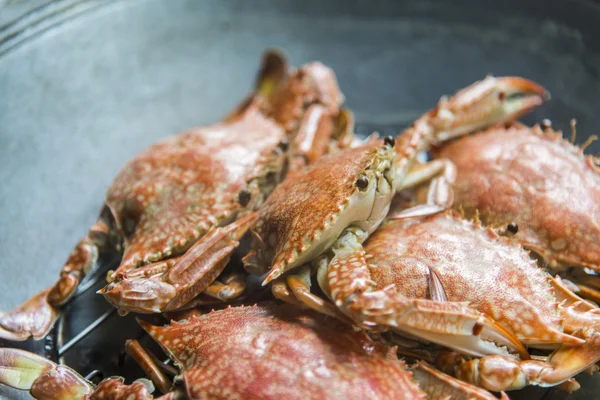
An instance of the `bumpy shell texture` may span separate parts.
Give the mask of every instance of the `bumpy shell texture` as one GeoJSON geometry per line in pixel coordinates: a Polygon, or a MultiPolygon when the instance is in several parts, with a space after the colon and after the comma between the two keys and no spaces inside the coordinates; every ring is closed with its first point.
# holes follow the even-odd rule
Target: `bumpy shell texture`
{"type": "Polygon", "coordinates": [[[185,250],[211,227],[227,222],[240,207],[237,200],[239,193],[251,179],[261,172],[271,153],[284,136],[284,130],[254,110],[250,110],[237,120],[196,129],[167,139],[152,146],[129,162],[119,173],[107,194],[106,202],[117,219],[117,224],[125,235],[125,251],[121,267],[125,269],[149,262],[157,261],[174,253],[185,250]]]}
{"type": "Polygon", "coordinates": [[[548,129],[544,131],[538,125],[532,128],[518,125],[510,128],[497,127],[457,141],[443,147],[437,155],[451,160],[456,165],[455,206],[462,205],[469,216],[478,208],[484,223],[499,226],[516,222],[519,228],[517,236],[524,241],[525,246],[539,253],[551,264],[560,263],[586,266],[600,271],[600,170],[591,157],[585,157],[580,149],[563,140],[561,134],[548,129]]]}
{"type": "Polygon", "coordinates": [[[476,308],[510,329],[526,343],[560,341],[561,321],[557,312],[558,303],[555,298],[546,273],[541,270],[516,241],[500,237],[490,228],[485,228],[447,212],[424,220],[415,219],[389,221],[371,236],[366,245],[366,250],[372,257],[369,261],[373,266],[370,270],[378,288],[394,285],[395,290],[411,298],[430,298],[429,285],[430,268],[437,274],[449,301],[467,301],[476,308]]]}
{"type": "Polygon", "coordinates": [[[262,239],[265,246],[261,258],[264,264],[274,269],[283,271],[314,243],[318,241],[322,233],[330,227],[346,207],[352,194],[357,190],[355,183],[360,174],[369,166],[378,155],[379,142],[372,142],[362,146],[324,157],[305,171],[288,177],[273,192],[261,209],[259,221],[254,229],[262,239]]]}
{"type": "Polygon", "coordinates": [[[420,399],[425,398],[403,363],[387,353],[387,349],[371,342],[366,335],[354,331],[348,326],[317,313],[286,305],[267,304],[259,306],[230,308],[163,327],[157,327],[142,323],[143,327],[180,364],[190,398],[233,399],[335,399],[398,398],[399,394],[406,399],[420,399]]]}

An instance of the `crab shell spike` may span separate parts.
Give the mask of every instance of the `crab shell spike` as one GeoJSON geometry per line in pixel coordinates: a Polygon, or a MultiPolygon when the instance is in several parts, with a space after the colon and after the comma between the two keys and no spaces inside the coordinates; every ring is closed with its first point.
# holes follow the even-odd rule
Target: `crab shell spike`
{"type": "Polygon", "coordinates": [[[379,266],[371,272],[377,284],[376,289],[392,286],[396,292],[412,299],[429,299],[430,268],[434,268],[449,301],[467,301],[471,306],[512,331],[525,345],[540,346],[583,343],[581,339],[563,332],[562,319],[558,311],[559,306],[547,274],[537,267],[517,241],[499,236],[489,227],[480,227],[478,223],[464,220],[451,211],[424,219],[408,221],[396,220],[388,222],[370,237],[365,247],[366,251],[373,256],[372,263],[379,266]]]}
{"type": "Polygon", "coordinates": [[[161,327],[139,322],[142,326],[180,366],[189,397],[219,399],[256,398],[267,399],[320,399],[335,396],[340,398],[357,399],[369,398],[394,399],[400,393],[407,399],[424,399],[425,395],[411,379],[411,373],[406,370],[403,362],[390,357],[387,347],[373,342],[362,332],[356,332],[348,325],[314,312],[287,305],[267,304],[256,306],[232,307],[161,327]]]}

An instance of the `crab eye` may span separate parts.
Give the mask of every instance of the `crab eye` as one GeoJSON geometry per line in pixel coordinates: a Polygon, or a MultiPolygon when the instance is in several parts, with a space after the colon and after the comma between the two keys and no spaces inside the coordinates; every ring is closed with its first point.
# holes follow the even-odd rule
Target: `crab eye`
{"type": "Polygon", "coordinates": [[[368,186],[369,182],[367,177],[366,176],[362,176],[357,179],[355,184],[361,191],[365,190],[368,186]]]}
{"type": "Polygon", "coordinates": [[[238,196],[238,201],[241,206],[244,207],[248,204],[251,198],[251,193],[249,190],[245,189],[241,191],[240,192],[238,196]]]}
{"type": "Polygon", "coordinates": [[[540,124],[543,131],[546,131],[552,128],[552,123],[550,119],[545,119],[543,120],[542,120],[541,124],[540,124]]]}
{"type": "Polygon", "coordinates": [[[511,235],[515,235],[518,231],[518,225],[514,222],[513,222],[507,225],[507,232],[511,234],[511,235]]]}
{"type": "Polygon", "coordinates": [[[287,151],[289,147],[289,143],[287,139],[285,138],[281,140],[281,141],[278,145],[278,146],[283,152],[287,151]]]}
{"type": "Polygon", "coordinates": [[[388,145],[390,147],[394,147],[395,143],[395,139],[391,136],[386,136],[384,139],[384,144],[388,145]]]}

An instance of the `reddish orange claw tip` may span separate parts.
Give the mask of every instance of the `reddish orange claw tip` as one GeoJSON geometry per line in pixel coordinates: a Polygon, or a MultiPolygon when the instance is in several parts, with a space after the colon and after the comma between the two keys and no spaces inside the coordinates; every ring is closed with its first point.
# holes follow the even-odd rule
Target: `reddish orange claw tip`
{"type": "Polygon", "coordinates": [[[273,280],[279,277],[282,273],[280,269],[272,269],[262,282],[262,286],[265,286],[273,280]]]}
{"type": "Polygon", "coordinates": [[[550,100],[550,92],[539,84],[531,80],[516,76],[507,76],[505,77],[500,77],[496,78],[500,89],[507,92],[509,95],[518,93],[523,95],[528,94],[537,94],[544,101],[550,100]]]}

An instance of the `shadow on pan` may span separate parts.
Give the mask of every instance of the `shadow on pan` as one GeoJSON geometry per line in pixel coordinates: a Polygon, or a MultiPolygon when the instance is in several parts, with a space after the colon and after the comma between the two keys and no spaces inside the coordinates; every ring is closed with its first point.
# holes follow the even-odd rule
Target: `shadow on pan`
{"type": "MultiPolygon", "coordinates": [[[[10,309],[52,282],[72,246],[96,218],[105,190],[118,170],[133,154],[160,138],[196,125],[211,123],[227,112],[250,88],[260,55],[267,46],[284,48],[295,65],[317,58],[335,69],[349,107],[356,112],[359,133],[398,131],[435,103],[442,94],[450,93],[490,73],[498,75],[521,75],[541,83],[553,93],[553,100],[525,120],[528,124],[549,117],[557,127],[568,130],[570,118],[577,118],[579,144],[596,132],[600,122],[597,106],[600,96],[600,10],[595,4],[563,0],[539,1],[419,1],[259,1],[178,0],[166,3],[158,0],[117,1],[69,0],[46,2],[27,0],[8,4],[8,8],[29,3],[32,11],[7,21],[0,18],[0,194],[0,272],[0,309],[10,309]]],[[[85,375],[98,368],[108,375],[142,376],[131,360],[119,357],[125,340],[140,333],[133,320],[114,316],[66,354],[65,361],[85,375]]],[[[110,308],[91,288],[69,306],[62,326],[65,342],[110,308]]],[[[594,398],[600,391],[598,377],[581,376],[582,388],[572,399],[594,398]]],[[[529,388],[510,397],[556,399],[567,398],[564,393],[529,388]]],[[[46,341],[31,345],[42,354],[46,341]]],[[[592,144],[587,152],[600,152],[600,144],[592,144]]],[[[119,260],[105,259],[105,268],[119,260]]]]}

